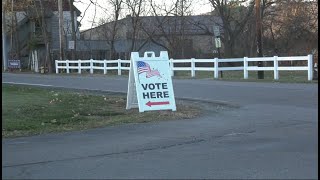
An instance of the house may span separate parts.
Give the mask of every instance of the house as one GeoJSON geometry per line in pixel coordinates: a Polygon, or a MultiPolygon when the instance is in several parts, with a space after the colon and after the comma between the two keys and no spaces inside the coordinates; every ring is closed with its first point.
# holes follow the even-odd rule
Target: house
{"type": "Polygon", "coordinates": [[[209,15],[185,16],[151,16],[133,17],[129,15],[128,16],[115,22],[116,21],[109,22],[94,28],[83,31],[80,34],[82,40],[103,40],[107,41],[110,47],[110,54],[113,50],[113,58],[122,58],[129,59],[131,51],[137,51],[141,54],[146,51],[154,51],[158,56],[160,51],[168,51],[170,57],[177,58],[204,58],[217,56],[216,51],[213,29],[214,26],[219,26],[222,35],[222,21],[220,17],[209,15]]]}
{"type": "MultiPolygon", "coordinates": [[[[38,72],[40,66],[44,66],[44,61],[46,52],[44,35],[42,23],[44,22],[47,33],[48,41],[50,45],[50,58],[52,66],[54,66],[53,55],[59,53],[59,23],[58,2],[51,0],[35,0],[31,1],[19,0],[13,0],[13,14],[11,7],[12,3],[7,1],[7,6],[11,6],[7,9],[6,18],[7,30],[6,35],[6,39],[8,50],[8,59],[20,59],[22,68],[30,68],[36,72],[38,72]],[[42,4],[44,21],[42,21],[41,5],[42,4]]],[[[79,25],[80,25],[77,19],[81,12],[73,5],[74,15],[74,22],[71,21],[71,14],[68,0],[63,0],[63,28],[65,40],[67,43],[71,39],[72,34],[71,27],[73,22],[75,25],[76,33],[76,37],[80,39],[79,25]]],[[[66,42],[64,49],[68,49],[66,42]]]]}

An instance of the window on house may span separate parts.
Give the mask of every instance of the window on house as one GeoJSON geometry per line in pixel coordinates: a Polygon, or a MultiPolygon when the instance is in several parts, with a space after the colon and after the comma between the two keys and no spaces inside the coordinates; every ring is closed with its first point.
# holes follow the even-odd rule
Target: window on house
{"type": "Polygon", "coordinates": [[[68,20],[64,20],[64,30],[67,36],[68,35],[72,35],[72,33],[71,26],[72,26],[70,21],[68,20]]]}
{"type": "Polygon", "coordinates": [[[41,23],[39,21],[35,21],[34,26],[34,34],[37,35],[41,35],[42,34],[41,27],[41,23]]]}

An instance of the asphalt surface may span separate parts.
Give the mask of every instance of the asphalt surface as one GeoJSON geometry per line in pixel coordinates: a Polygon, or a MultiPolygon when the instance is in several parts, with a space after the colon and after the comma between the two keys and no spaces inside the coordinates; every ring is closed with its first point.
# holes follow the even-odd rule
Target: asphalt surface
{"type": "MultiPolygon", "coordinates": [[[[173,79],[175,98],[190,98],[240,106],[237,108],[226,108],[218,113],[208,113],[198,118],[185,120],[139,124],[130,124],[84,131],[63,133],[11,139],[2,139],[2,179],[30,179],[39,178],[43,179],[76,178],[92,179],[107,178],[154,178],[167,179],[171,178],[250,179],[318,179],[318,84],[255,83],[251,82],[229,82],[200,79],[179,80],[173,79]]],[[[128,78],[116,76],[108,77],[104,76],[52,75],[18,74],[2,73],[2,83],[29,84],[48,87],[58,87],[119,92],[126,93],[128,78]]],[[[209,103],[206,108],[211,110],[209,103]]]]}

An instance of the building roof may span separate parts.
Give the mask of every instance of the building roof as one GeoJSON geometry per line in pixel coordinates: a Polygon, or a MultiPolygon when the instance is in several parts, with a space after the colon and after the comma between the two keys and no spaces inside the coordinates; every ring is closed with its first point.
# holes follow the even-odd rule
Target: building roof
{"type": "MultiPolygon", "coordinates": [[[[178,16],[143,16],[139,17],[141,25],[146,29],[151,31],[156,29],[155,34],[161,34],[165,33],[176,34],[180,32],[183,29],[184,34],[204,34],[213,33],[213,26],[219,26],[222,33],[222,21],[220,17],[211,15],[197,15],[195,16],[182,16],[184,17],[178,16]],[[160,25],[162,28],[161,30],[159,29],[160,25]],[[181,28],[182,26],[185,28],[181,28]],[[184,23],[184,25],[181,24],[184,23]]],[[[103,24],[94,28],[85,30],[80,33],[90,32],[90,30],[103,28],[111,25],[115,22],[109,22],[104,24],[103,24]]],[[[131,16],[127,16],[127,17],[119,20],[118,23],[126,24],[131,22],[131,16]]]]}
{"type": "MultiPolygon", "coordinates": [[[[26,3],[31,3],[25,0],[13,0],[14,5],[13,8],[14,11],[26,11],[27,6],[26,3]]],[[[43,5],[44,7],[49,9],[52,11],[58,11],[58,1],[56,0],[41,0],[43,3],[43,5]]],[[[69,0],[62,0],[63,11],[70,11],[70,9],[69,0]]],[[[73,8],[75,12],[76,10],[77,15],[80,16],[81,12],[79,9],[77,9],[73,4],[73,8]]],[[[6,9],[11,10],[11,2],[6,4],[6,9]]],[[[36,3],[39,3],[40,0],[38,0],[36,0],[36,3]]]]}
{"type": "Polygon", "coordinates": [[[183,16],[185,17],[177,16],[152,16],[142,19],[142,23],[145,24],[146,29],[147,28],[154,28],[160,25],[164,25],[163,26],[162,32],[158,32],[155,34],[162,33],[166,33],[175,34],[179,33],[183,28],[184,34],[205,34],[212,33],[213,31],[213,26],[215,25],[220,26],[222,25],[222,21],[220,17],[216,16],[208,15],[197,15],[195,16],[183,16]],[[150,26],[152,24],[155,26],[150,26]]]}

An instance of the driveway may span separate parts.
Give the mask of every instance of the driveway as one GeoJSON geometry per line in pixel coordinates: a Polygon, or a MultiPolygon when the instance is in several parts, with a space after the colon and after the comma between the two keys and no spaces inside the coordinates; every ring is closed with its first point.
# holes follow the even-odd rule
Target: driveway
{"type": "MultiPolygon", "coordinates": [[[[205,79],[196,79],[180,80],[174,79],[173,83],[176,98],[189,98],[236,105],[240,108],[228,108],[218,113],[208,113],[195,119],[139,124],[130,124],[84,131],[63,133],[11,139],[3,139],[2,143],[3,173],[2,177],[7,179],[18,178],[22,179],[39,178],[83,178],[87,179],[108,178],[205,178],[235,178],[239,179],[258,178],[268,179],[272,178],[283,179],[294,178],[317,179],[318,169],[318,84],[256,83],[250,82],[230,82],[205,79]]],[[[50,87],[58,87],[104,91],[127,92],[127,77],[90,75],[89,76],[65,75],[13,74],[3,72],[2,77],[3,83],[27,84],[50,87]]],[[[210,102],[205,107],[210,110],[210,102]]]]}

